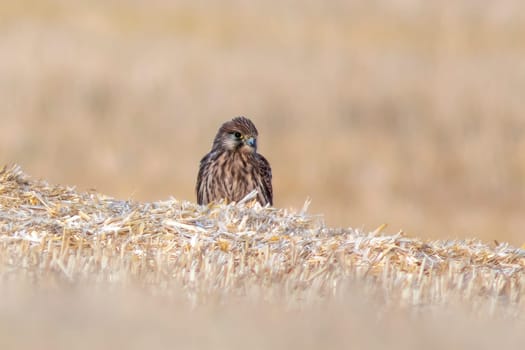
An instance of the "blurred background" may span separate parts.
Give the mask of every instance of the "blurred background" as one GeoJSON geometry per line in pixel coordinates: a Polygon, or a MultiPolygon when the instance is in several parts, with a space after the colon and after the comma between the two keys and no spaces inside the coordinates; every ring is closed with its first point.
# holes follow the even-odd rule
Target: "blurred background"
{"type": "Polygon", "coordinates": [[[243,1],[93,0],[88,2],[51,0],[0,1],[0,163],[19,163],[30,176],[86,190],[94,189],[117,198],[150,201],[173,198],[195,201],[194,187],[199,160],[209,150],[219,124],[238,115],[248,115],[260,129],[259,149],[273,165],[275,206],[299,209],[307,198],[312,198],[311,213],[324,215],[327,225],[373,229],[386,222],[391,233],[403,230],[407,235],[428,238],[478,238],[524,244],[525,216],[525,1],[417,1],[413,0],[369,1],[243,1]]]}

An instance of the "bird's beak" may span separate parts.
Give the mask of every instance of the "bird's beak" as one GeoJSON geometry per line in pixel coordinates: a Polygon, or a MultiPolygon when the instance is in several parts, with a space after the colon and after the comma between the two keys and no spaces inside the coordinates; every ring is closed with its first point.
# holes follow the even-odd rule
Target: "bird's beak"
{"type": "Polygon", "coordinates": [[[256,148],[256,139],[254,137],[250,137],[245,140],[245,142],[246,144],[251,147],[256,148]]]}

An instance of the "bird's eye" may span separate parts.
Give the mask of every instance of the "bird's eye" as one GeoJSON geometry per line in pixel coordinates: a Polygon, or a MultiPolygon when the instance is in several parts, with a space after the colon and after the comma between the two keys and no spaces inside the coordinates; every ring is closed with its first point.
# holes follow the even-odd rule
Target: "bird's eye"
{"type": "Polygon", "coordinates": [[[241,138],[241,136],[242,136],[240,132],[235,132],[234,135],[236,138],[241,138]]]}

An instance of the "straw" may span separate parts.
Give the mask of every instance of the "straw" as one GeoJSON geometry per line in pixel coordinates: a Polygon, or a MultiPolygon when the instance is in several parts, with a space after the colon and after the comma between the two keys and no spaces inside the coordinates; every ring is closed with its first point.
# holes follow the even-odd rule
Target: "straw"
{"type": "Polygon", "coordinates": [[[397,234],[382,234],[384,225],[369,233],[349,228],[327,228],[321,217],[307,214],[308,201],[299,212],[269,207],[262,207],[248,197],[240,203],[200,205],[174,199],[148,203],[115,199],[93,191],[84,192],[68,187],[31,179],[16,165],[3,168],[0,172],[0,279],[5,280],[30,279],[37,285],[85,282],[94,285],[138,285],[156,294],[182,293],[196,305],[220,297],[252,297],[270,300],[277,298],[294,303],[344,296],[349,291],[348,284],[361,284],[372,294],[380,294],[386,305],[407,306],[436,306],[464,300],[474,308],[481,305],[493,311],[501,306],[515,310],[523,310],[525,251],[506,244],[488,244],[475,240],[426,241],[397,234]]]}

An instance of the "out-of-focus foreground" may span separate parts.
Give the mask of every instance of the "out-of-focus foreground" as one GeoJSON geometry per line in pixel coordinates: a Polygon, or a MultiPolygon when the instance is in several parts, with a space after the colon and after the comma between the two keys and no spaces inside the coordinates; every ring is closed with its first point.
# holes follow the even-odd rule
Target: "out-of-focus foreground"
{"type": "Polygon", "coordinates": [[[307,1],[222,1],[218,3],[187,1],[81,1],[26,0],[0,2],[0,160],[21,164],[31,174],[53,182],[75,185],[82,189],[95,188],[110,195],[141,200],[178,199],[194,200],[194,184],[199,158],[207,152],[220,122],[241,114],[252,117],[260,131],[260,149],[273,165],[276,207],[299,207],[307,197],[312,198],[312,212],[323,214],[330,225],[372,228],[386,222],[393,233],[403,228],[410,235],[426,237],[473,237],[524,244],[519,234],[525,224],[525,98],[525,3],[521,1],[478,2],[474,1],[307,1]]]}

